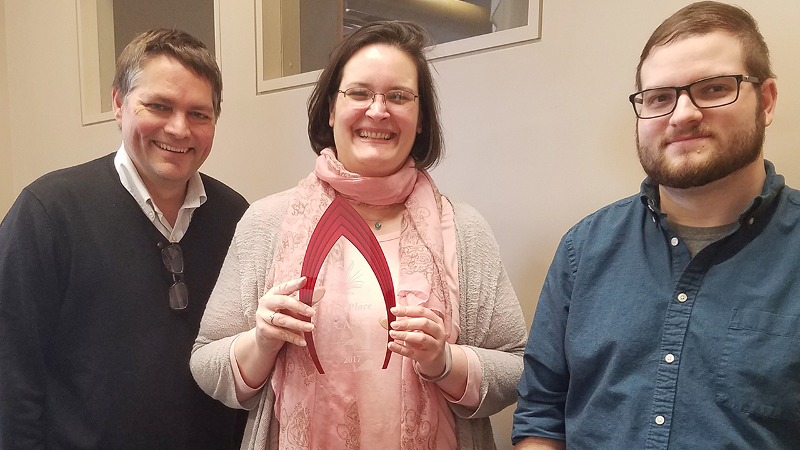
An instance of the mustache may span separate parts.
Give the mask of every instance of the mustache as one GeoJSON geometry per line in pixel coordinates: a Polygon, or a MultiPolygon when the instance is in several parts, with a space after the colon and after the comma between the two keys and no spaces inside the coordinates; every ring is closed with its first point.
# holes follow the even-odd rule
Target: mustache
{"type": "Polygon", "coordinates": [[[676,141],[701,137],[713,137],[714,135],[708,127],[699,124],[687,129],[670,131],[661,139],[661,148],[671,143],[676,141]]]}

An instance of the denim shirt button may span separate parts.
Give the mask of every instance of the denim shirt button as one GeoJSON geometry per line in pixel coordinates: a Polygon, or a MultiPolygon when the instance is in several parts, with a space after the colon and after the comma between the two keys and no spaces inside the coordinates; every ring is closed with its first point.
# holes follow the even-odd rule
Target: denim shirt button
{"type": "Polygon", "coordinates": [[[754,219],[755,218],[751,217],[748,222],[751,225],[753,225],[754,221],[754,219]]]}
{"type": "Polygon", "coordinates": [[[668,363],[673,363],[675,359],[674,355],[670,353],[668,354],[666,354],[664,360],[668,363]]]}
{"type": "Polygon", "coordinates": [[[682,303],[686,301],[688,298],[688,297],[685,293],[681,293],[677,295],[677,300],[682,303]]]}
{"type": "Polygon", "coordinates": [[[655,417],[655,423],[658,425],[663,425],[665,422],[665,420],[664,416],[659,415],[655,417]]]}
{"type": "Polygon", "coordinates": [[[671,245],[674,247],[678,245],[679,241],[677,237],[672,237],[670,241],[671,245]]]}

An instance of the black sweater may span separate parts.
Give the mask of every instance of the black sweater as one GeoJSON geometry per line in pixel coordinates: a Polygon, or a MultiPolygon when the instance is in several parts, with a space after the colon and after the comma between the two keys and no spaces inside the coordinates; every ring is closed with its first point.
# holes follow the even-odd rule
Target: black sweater
{"type": "Polygon", "coordinates": [[[0,225],[0,449],[215,449],[239,448],[235,424],[238,413],[209,398],[196,385],[189,371],[189,357],[205,306],[216,280],[237,223],[248,205],[244,198],[220,182],[203,175],[208,200],[195,211],[188,230],[180,242],[185,261],[184,278],[189,290],[189,306],[182,313],[169,309],[168,291],[173,279],[162,263],[158,244],[168,242],[143,213],[137,203],[119,181],[112,154],[94,161],[46,175],[25,188],[0,225]]]}

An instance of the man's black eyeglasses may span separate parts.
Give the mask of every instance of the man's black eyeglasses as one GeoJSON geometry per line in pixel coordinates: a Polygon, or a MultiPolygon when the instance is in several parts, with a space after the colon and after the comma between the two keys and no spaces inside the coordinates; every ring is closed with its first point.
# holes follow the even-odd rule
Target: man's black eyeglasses
{"type": "Polygon", "coordinates": [[[172,243],[165,246],[160,243],[162,260],[167,270],[172,274],[173,282],[169,289],[169,301],[170,307],[174,310],[184,310],[188,305],[188,289],[183,280],[184,264],[183,256],[181,248],[178,243],[172,243]]]}
{"type": "Polygon", "coordinates": [[[691,101],[697,108],[704,109],[724,106],[734,103],[738,99],[741,82],[747,82],[757,84],[763,81],[756,77],[743,75],[721,75],[702,79],[686,85],[677,87],[662,87],[644,90],[630,95],[629,99],[638,118],[643,119],[657,118],[671,114],[675,110],[679,98],[682,91],[686,91],[691,101]]]}

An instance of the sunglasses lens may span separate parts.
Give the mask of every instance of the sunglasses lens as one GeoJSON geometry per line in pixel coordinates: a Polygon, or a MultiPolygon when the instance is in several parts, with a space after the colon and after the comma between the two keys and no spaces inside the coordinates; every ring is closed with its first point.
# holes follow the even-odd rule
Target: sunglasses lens
{"type": "Polygon", "coordinates": [[[162,249],[161,253],[163,262],[168,270],[173,273],[183,273],[183,257],[181,249],[178,244],[172,244],[162,249]]]}
{"type": "Polygon", "coordinates": [[[173,243],[162,248],[161,253],[163,263],[166,268],[173,276],[173,283],[169,290],[169,299],[170,307],[174,310],[182,310],[186,308],[188,304],[188,289],[182,278],[184,268],[182,250],[178,243],[173,243]]]}
{"type": "Polygon", "coordinates": [[[169,293],[169,297],[170,307],[175,310],[180,310],[185,309],[188,305],[188,290],[186,284],[182,281],[178,281],[170,287],[169,293]]]}

